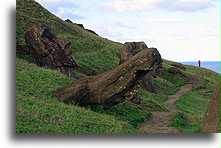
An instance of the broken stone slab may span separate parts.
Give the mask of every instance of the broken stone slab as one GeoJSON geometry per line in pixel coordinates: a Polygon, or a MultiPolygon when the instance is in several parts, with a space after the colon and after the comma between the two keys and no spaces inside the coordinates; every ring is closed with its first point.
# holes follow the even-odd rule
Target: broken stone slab
{"type": "Polygon", "coordinates": [[[28,48],[32,56],[34,61],[38,66],[57,70],[71,77],[74,77],[73,69],[77,66],[75,62],[72,57],[72,51],[69,49],[70,45],[70,41],[57,38],[56,36],[51,33],[51,29],[42,24],[37,23],[29,29],[25,34],[26,47],[28,48]]]}
{"type": "Polygon", "coordinates": [[[140,86],[139,81],[148,73],[155,70],[156,68],[162,61],[161,57],[157,49],[153,48],[142,50],[142,51],[132,57],[127,61],[115,68],[111,70],[98,75],[92,76],[88,76],[75,81],[67,86],[57,90],[52,94],[55,96],[61,101],[72,104],[82,106],[86,106],[94,104],[98,104],[103,105],[104,108],[109,108],[119,103],[126,101],[131,101],[137,97],[140,86]]]}

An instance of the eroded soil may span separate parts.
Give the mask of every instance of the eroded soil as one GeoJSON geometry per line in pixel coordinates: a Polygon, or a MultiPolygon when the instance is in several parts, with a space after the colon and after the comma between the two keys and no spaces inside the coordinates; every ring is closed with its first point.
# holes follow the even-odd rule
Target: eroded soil
{"type": "Polygon", "coordinates": [[[157,111],[152,112],[152,116],[147,120],[143,123],[139,125],[139,129],[147,133],[180,133],[180,132],[177,128],[173,127],[169,127],[171,119],[176,115],[179,110],[178,110],[174,104],[179,98],[187,92],[191,90],[196,86],[201,84],[202,82],[200,79],[194,76],[187,74],[185,75],[190,78],[188,84],[185,85],[179,88],[181,89],[173,95],[169,95],[169,99],[168,100],[164,102],[168,110],[167,112],[157,111]]]}

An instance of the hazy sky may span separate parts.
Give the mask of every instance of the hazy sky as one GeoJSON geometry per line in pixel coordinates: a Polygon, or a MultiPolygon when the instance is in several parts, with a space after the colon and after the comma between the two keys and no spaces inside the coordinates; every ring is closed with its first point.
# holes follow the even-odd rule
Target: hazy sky
{"type": "Polygon", "coordinates": [[[78,23],[82,23],[85,27],[93,30],[101,36],[109,39],[123,43],[127,41],[144,41],[148,47],[156,47],[160,52],[162,57],[169,60],[178,61],[194,61],[198,60],[207,61],[216,61],[220,60],[219,31],[220,16],[219,15],[219,0],[35,0],[38,2],[54,14],[64,20],[68,18],[74,22],[78,23]]]}

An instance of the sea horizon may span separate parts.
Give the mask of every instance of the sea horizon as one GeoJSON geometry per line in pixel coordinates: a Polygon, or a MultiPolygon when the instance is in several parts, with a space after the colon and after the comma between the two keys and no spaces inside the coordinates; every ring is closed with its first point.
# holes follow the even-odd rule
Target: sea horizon
{"type": "MultiPolygon", "coordinates": [[[[204,68],[211,70],[220,74],[220,61],[201,61],[201,67],[204,68]]],[[[179,63],[187,65],[198,66],[198,61],[183,61],[179,62],[179,63]]]]}

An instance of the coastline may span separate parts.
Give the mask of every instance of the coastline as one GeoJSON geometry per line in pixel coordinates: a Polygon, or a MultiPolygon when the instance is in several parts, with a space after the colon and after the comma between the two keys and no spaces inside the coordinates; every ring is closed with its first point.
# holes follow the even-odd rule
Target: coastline
{"type": "MultiPolygon", "coordinates": [[[[201,67],[204,68],[211,70],[219,74],[221,74],[220,69],[220,61],[201,61],[201,67]]],[[[180,63],[186,65],[198,66],[198,65],[197,61],[182,61],[178,63],[180,63]]]]}

